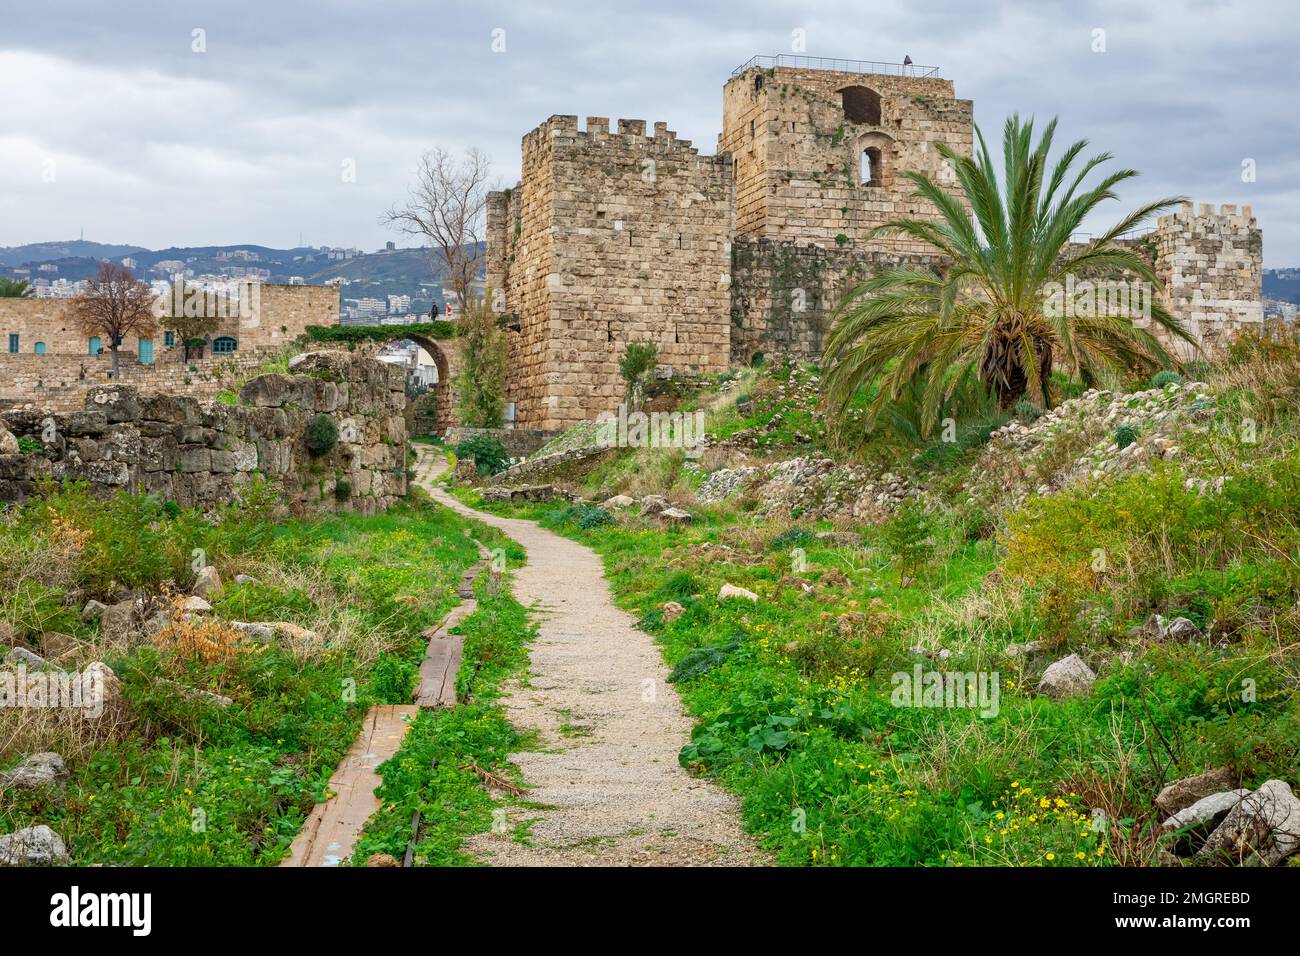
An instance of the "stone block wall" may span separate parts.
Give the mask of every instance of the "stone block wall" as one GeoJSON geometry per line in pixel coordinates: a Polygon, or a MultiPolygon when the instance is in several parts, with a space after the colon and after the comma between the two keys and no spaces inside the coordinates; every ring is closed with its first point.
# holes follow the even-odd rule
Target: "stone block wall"
{"type": "Polygon", "coordinates": [[[511,378],[508,397],[516,403],[516,422],[525,427],[556,430],[616,408],[625,391],[616,362],[629,342],[655,342],[662,365],[687,375],[725,370],[730,356],[728,323],[733,193],[729,158],[703,156],[659,122],[648,137],[644,121],[620,119],[612,131],[606,118],[590,116],[583,131],[574,116],[554,116],[524,138],[521,182],[512,192],[492,194],[488,211],[489,280],[505,290],[504,310],[510,317],[511,378]]]}
{"type": "MultiPolygon", "coordinates": [[[[216,355],[209,350],[185,362],[183,345],[165,347],[161,329],[149,337],[153,343],[153,362],[146,364],[139,361],[139,336],[128,336],[119,351],[119,383],[197,397],[211,397],[272,357],[278,356],[304,335],[307,325],[337,325],[339,300],[337,287],[245,283],[240,298],[240,310],[221,321],[210,337],[229,336],[239,343],[236,352],[216,355]]],[[[88,388],[111,381],[111,354],[90,354],[89,340],[77,323],[70,299],[0,298],[0,350],[7,347],[9,335],[18,334],[19,352],[0,351],[0,405],[31,401],[58,410],[78,410],[88,388]],[[44,354],[36,354],[37,342],[44,346],[44,354]]]]}
{"type": "MultiPolygon", "coordinates": [[[[1178,212],[1159,217],[1154,235],[1156,270],[1164,284],[1163,303],[1198,338],[1206,355],[1211,355],[1241,329],[1259,328],[1263,321],[1262,290],[1262,235],[1250,206],[1201,204],[1198,210],[1186,201],[1178,212]]],[[[1171,340],[1162,332],[1156,333],[1184,359],[1193,357],[1191,348],[1180,340],[1171,340]]]]}
{"type": "MultiPolygon", "coordinates": [[[[56,411],[75,411],[82,408],[87,391],[95,385],[113,384],[110,356],[16,355],[0,353],[0,409],[29,403],[56,411]]],[[[158,391],[197,398],[209,398],[224,390],[234,389],[270,359],[282,354],[276,349],[252,349],[221,356],[207,355],[184,362],[179,351],[166,350],[153,364],[141,364],[133,354],[122,353],[117,384],[130,385],[144,391],[158,391]]]]}
{"type": "MultiPolygon", "coordinates": [[[[837,241],[862,241],[873,227],[899,217],[931,218],[937,214],[929,203],[911,197],[912,185],[899,174],[906,170],[922,172],[964,201],[958,182],[936,147],[942,142],[962,156],[973,154],[973,101],[956,99],[952,81],[932,76],[914,77],[787,67],[753,67],[729,79],[723,93],[723,127],[718,151],[733,156],[736,187],[736,237],[761,237],[831,246],[837,241]],[[862,156],[871,151],[871,179],[864,181],[862,156]]],[[[912,240],[879,236],[871,241],[871,250],[902,252],[926,250],[912,240]]]]}
{"type": "Polygon", "coordinates": [[[942,269],[947,262],[940,256],[877,249],[869,244],[848,243],[827,248],[790,241],[737,239],[733,244],[731,311],[731,364],[749,366],[759,354],[767,358],[792,356],[802,361],[818,361],[835,308],[844,294],[873,274],[895,267],[942,269]]]}
{"type": "Polygon", "coordinates": [[[33,407],[16,408],[0,415],[6,431],[42,444],[42,452],[0,456],[0,501],[15,501],[32,494],[39,478],[87,480],[98,494],[120,489],[153,494],[186,507],[210,507],[230,500],[257,474],[278,486],[293,513],[351,509],[368,515],[387,507],[406,494],[406,439],[404,378],[400,370],[376,361],[339,352],[309,353],[294,360],[291,374],[262,375],[245,384],[237,406],[159,392],[143,392],[127,384],[92,386],[80,411],[59,412],[33,407]],[[307,422],[320,413],[334,419],[340,436],[334,448],[316,457],[305,448],[307,422]],[[345,480],[350,488],[347,496],[336,496],[336,488],[345,480]]]}

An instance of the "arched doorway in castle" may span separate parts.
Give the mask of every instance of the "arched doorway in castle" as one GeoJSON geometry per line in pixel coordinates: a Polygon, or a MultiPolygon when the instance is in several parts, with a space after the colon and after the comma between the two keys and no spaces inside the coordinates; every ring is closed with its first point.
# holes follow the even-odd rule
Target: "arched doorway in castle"
{"type": "Polygon", "coordinates": [[[392,337],[381,344],[375,356],[378,360],[401,367],[406,371],[407,417],[408,433],[414,436],[440,436],[455,423],[452,384],[456,369],[458,351],[453,340],[437,340],[421,334],[406,334],[395,327],[392,337]]]}

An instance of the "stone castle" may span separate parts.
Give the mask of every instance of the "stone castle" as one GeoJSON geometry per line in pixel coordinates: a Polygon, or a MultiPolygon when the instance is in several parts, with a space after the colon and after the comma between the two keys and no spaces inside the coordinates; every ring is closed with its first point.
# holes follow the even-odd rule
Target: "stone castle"
{"type": "MultiPolygon", "coordinates": [[[[831,311],[842,294],[869,274],[894,266],[943,267],[928,248],[902,238],[866,238],[871,229],[895,217],[933,217],[934,211],[912,197],[902,170],[922,171],[961,198],[957,184],[935,147],[940,142],[967,156],[973,149],[973,106],[932,68],[783,56],[754,59],[735,70],[724,86],[722,131],[715,156],[704,155],[659,122],[648,135],[645,121],[598,117],[554,116],[523,137],[521,179],[514,188],[489,195],[487,285],[499,294],[495,307],[506,315],[510,347],[509,398],[520,426],[557,430],[616,408],[624,392],[617,361],[628,342],[656,342],[661,364],[676,374],[708,374],[768,357],[818,358],[831,311]]],[[[1202,206],[1197,213],[1188,202],[1181,211],[1160,218],[1152,238],[1144,238],[1164,283],[1166,305],[1211,348],[1238,328],[1261,321],[1261,233],[1249,208],[1202,206]]]]}
{"type": "MultiPolygon", "coordinates": [[[[733,71],[723,89],[723,117],[716,155],[704,155],[661,123],[588,117],[554,116],[523,137],[521,179],[514,188],[488,195],[486,280],[508,329],[509,376],[506,400],[514,403],[517,428],[543,435],[616,409],[625,392],[617,362],[629,342],[656,342],[662,373],[690,376],[750,365],[759,357],[817,359],[832,310],[844,292],[879,270],[899,266],[943,268],[944,262],[923,245],[901,238],[867,238],[873,228],[899,216],[926,217],[935,213],[913,197],[902,171],[922,171],[965,201],[936,145],[970,156],[973,146],[973,106],[932,68],[785,56],[754,59],[733,71]]],[[[1164,302],[1211,350],[1239,327],[1261,322],[1261,233],[1249,207],[1187,204],[1138,241],[1153,257],[1164,284],[1164,302]]],[[[169,340],[122,343],[120,384],[200,399],[233,389],[305,337],[306,327],[337,325],[340,303],[336,287],[259,285],[254,308],[216,331],[204,358],[186,360],[182,346],[169,340]]],[[[65,299],[0,299],[0,391],[0,408],[30,403],[59,412],[80,410],[89,389],[109,382],[110,357],[100,341],[82,336],[65,299]]],[[[461,363],[461,340],[406,336],[395,326],[393,338],[413,337],[436,359],[440,379],[428,403],[428,430],[441,434],[455,422],[450,384],[461,363]]],[[[372,353],[381,342],[355,347],[372,353]]]]}

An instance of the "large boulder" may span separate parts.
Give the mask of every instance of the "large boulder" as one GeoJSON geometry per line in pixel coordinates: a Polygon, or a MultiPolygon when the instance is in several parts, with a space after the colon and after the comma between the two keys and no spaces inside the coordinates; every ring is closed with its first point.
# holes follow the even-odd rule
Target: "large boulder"
{"type": "Polygon", "coordinates": [[[68,777],[68,772],[62,757],[58,753],[44,752],[29,756],[13,769],[0,773],[0,791],[11,789],[25,791],[45,791],[55,793],[62,793],[68,777]]]}
{"type": "Polygon", "coordinates": [[[674,507],[670,507],[664,509],[658,513],[657,517],[662,521],[669,525],[679,526],[688,524],[693,521],[693,516],[688,512],[682,509],[674,507]]]}
{"type": "Polygon", "coordinates": [[[677,602],[670,601],[663,604],[661,610],[663,620],[665,624],[670,624],[685,612],[685,607],[677,602]]]}
{"type": "Polygon", "coordinates": [[[108,606],[97,600],[91,599],[85,604],[81,613],[81,618],[84,623],[89,623],[101,619],[104,612],[108,606]]]}
{"type": "Polygon", "coordinates": [[[1047,667],[1040,680],[1038,690],[1059,699],[1086,695],[1090,693],[1097,676],[1078,654],[1072,654],[1057,661],[1047,667]]]}
{"type": "Polygon", "coordinates": [[[18,646],[10,649],[4,658],[5,665],[15,668],[21,665],[29,671],[53,669],[54,671],[59,669],[39,655],[25,647],[18,646]]]}
{"type": "Polygon", "coordinates": [[[1200,774],[1179,779],[1169,784],[1161,790],[1155,799],[1156,806],[1166,814],[1173,815],[1208,796],[1231,789],[1234,781],[1227,768],[1217,767],[1206,771],[1200,774]]]}
{"type": "Polygon", "coordinates": [[[1300,849],[1300,802],[1285,781],[1269,780],[1234,806],[1220,825],[1211,834],[1201,851],[1202,857],[1230,859],[1235,863],[1272,866],[1300,849]]]}
{"type": "Polygon", "coordinates": [[[20,453],[18,442],[16,438],[3,423],[0,423],[0,456],[9,455],[16,455],[20,453]]]}
{"type": "Polygon", "coordinates": [[[85,667],[80,673],[80,685],[82,701],[87,708],[100,707],[120,701],[122,694],[122,683],[113,670],[106,664],[100,661],[94,661],[85,667]]]}
{"type": "Polygon", "coordinates": [[[137,602],[133,599],[127,599],[106,607],[100,613],[100,635],[105,640],[128,640],[136,629],[137,621],[137,602]]]}
{"type": "Polygon", "coordinates": [[[648,495],[641,499],[640,515],[644,516],[656,516],[672,506],[668,499],[660,495],[648,495]]]}
{"type": "Polygon", "coordinates": [[[0,837],[0,866],[45,866],[68,862],[68,857],[66,846],[62,838],[45,824],[18,830],[0,837]]]}
{"type": "Polygon", "coordinates": [[[99,411],[103,413],[107,423],[111,424],[138,420],[141,413],[141,408],[138,390],[132,386],[112,384],[95,386],[88,390],[85,400],[85,408],[89,411],[99,411]]]}

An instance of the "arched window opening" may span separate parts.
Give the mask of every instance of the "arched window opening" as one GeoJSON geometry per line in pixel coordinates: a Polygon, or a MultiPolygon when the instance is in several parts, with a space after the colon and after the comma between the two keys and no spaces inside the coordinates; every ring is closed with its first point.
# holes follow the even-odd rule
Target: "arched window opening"
{"type": "Polygon", "coordinates": [[[877,147],[868,147],[863,150],[861,158],[861,180],[863,186],[878,187],[883,185],[883,160],[882,151],[877,147]]]}
{"type": "Polygon", "coordinates": [[[845,117],[849,122],[875,126],[881,125],[881,98],[877,92],[866,87],[852,86],[841,90],[842,104],[845,117]]]}
{"type": "Polygon", "coordinates": [[[213,354],[230,354],[236,352],[238,347],[237,339],[230,336],[219,336],[213,340],[212,347],[213,354]]]}

